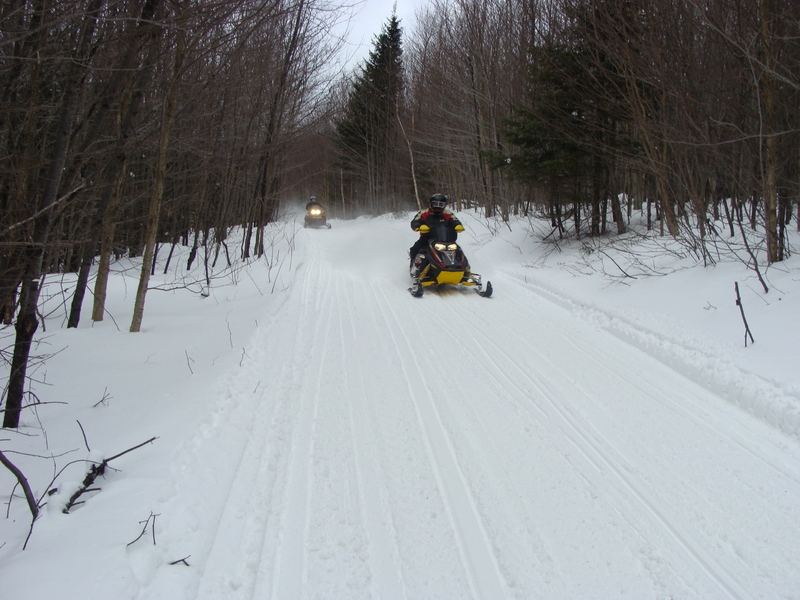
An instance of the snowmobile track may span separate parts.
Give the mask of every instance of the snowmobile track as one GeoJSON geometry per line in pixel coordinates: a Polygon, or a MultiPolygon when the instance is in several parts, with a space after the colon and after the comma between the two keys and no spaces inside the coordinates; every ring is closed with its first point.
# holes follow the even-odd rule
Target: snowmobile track
{"type": "MultiPolygon", "coordinates": [[[[723,568],[695,537],[672,516],[668,507],[642,485],[634,482],[633,476],[637,470],[616,448],[614,443],[571,407],[558,399],[542,376],[544,370],[525,368],[505,348],[509,339],[505,334],[499,337],[504,340],[503,347],[495,342],[495,336],[487,335],[485,326],[487,315],[485,311],[474,311],[477,318],[464,320],[478,343],[469,346],[477,364],[491,364],[495,368],[486,370],[486,376],[493,377],[499,390],[517,390],[508,396],[521,410],[534,416],[538,415],[556,426],[570,446],[579,452],[590,471],[576,463],[589,483],[599,477],[607,484],[613,482],[614,504],[621,509],[619,513],[633,529],[648,537],[659,531],[678,546],[678,550],[691,555],[696,566],[725,593],[726,597],[744,600],[750,597],[749,593],[739,585],[735,575],[723,568]],[[650,515],[651,523],[645,523],[628,515],[650,515]],[[630,506],[632,501],[639,505],[624,511],[621,507],[630,506]],[[504,373],[504,378],[496,378],[495,373],[504,373]],[[474,322],[482,322],[482,327],[475,326],[474,322]]],[[[583,348],[565,336],[566,342],[590,361],[606,371],[609,365],[590,354],[583,348]]],[[[629,376],[619,378],[621,384],[641,388],[635,380],[631,383],[629,376]]],[[[456,315],[461,315],[462,305],[449,304],[447,308],[456,315]]],[[[649,397],[664,395],[659,390],[649,386],[649,397]]],[[[507,334],[522,340],[516,331],[508,329],[507,334]]],[[[571,451],[568,446],[562,444],[562,450],[566,456],[571,451]]],[[[690,417],[697,424],[707,427],[700,419],[690,417]]],[[[589,397],[591,390],[581,390],[589,397]]],[[[519,304],[520,311],[527,308],[519,304]]],[[[555,367],[552,362],[547,370],[555,367]]]]}
{"type": "MultiPolygon", "coordinates": [[[[384,294],[381,306],[385,320],[393,325],[389,330],[392,341],[402,356],[401,368],[407,383],[409,396],[413,401],[419,420],[420,428],[424,431],[430,460],[436,471],[440,492],[448,507],[448,515],[458,540],[465,570],[469,574],[474,598],[501,598],[506,596],[506,587],[488,536],[468,484],[459,465],[457,454],[453,447],[436,406],[436,394],[428,394],[421,384],[420,377],[426,371],[417,358],[409,335],[394,312],[385,308],[391,306],[391,300],[384,294]]],[[[425,332],[419,331],[419,335],[423,336],[425,332]]]]}
{"type": "Polygon", "coordinates": [[[325,236],[300,234],[293,270],[281,274],[284,299],[255,332],[238,366],[220,383],[222,402],[181,450],[173,499],[159,511],[172,516],[189,505],[183,522],[176,518],[158,541],[191,540],[192,572],[168,568],[137,600],[332,598],[407,600],[415,598],[505,599],[595,597],[773,598],[789,586],[761,574],[790,573],[800,545],[788,524],[800,522],[800,450],[776,437],[769,427],[602,327],[576,307],[500,271],[492,275],[504,292],[491,303],[479,302],[470,291],[441,290],[427,303],[409,302],[401,252],[363,252],[364,248],[404,248],[408,224],[387,220],[372,228],[344,221],[325,236]],[[224,487],[226,493],[203,498],[208,486],[224,487]]]}
{"type": "MultiPolygon", "coordinates": [[[[380,463],[374,450],[381,441],[372,435],[367,440],[355,433],[360,431],[364,437],[374,430],[373,424],[377,420],[374,414],[374,407],[363,383],[370,375],[365,369],[361,361],[354,361],[354,369],[344,369],[344,386],[352,400],[348,405],[348,417],[350,422],[352,447],[357,474],[360,508],[368,539],[371,571],[376,579],[373,588],[373,596],[380,596],[380,590],[396,590],[400,598],[408,598],[400,566],[397,533],[389,504],[387,500],[388,491],[380,463]]],[[[357,343],[359,333],[354,324],[360,317],[354,310],[355,302],[350,298],[340,306],[339,329],[342,341],[342,354],[357,343]],[[347,311],[340,307],[346,305],[347,311]]],[[[348,291],[352,295],[352,288],[337,281],[337,293],[348,291]]]]}

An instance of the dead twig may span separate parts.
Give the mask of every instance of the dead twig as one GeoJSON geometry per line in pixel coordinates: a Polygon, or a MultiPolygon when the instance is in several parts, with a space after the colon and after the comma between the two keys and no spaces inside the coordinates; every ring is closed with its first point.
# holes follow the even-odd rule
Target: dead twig
{"type": "MultiPolygon", "coordinates": [[[[67,402],[57,401],[52,401],[46,402],[39,401],[26,404],[21,407],[22,410],[29,408],[44,405],[60,404],[63,405],[69,404],[67,402]]],[[[0,414],[4,413],[6,409],[0,409],[0,414]]]]}
{"type": "Polygon", "coordinates": [[[229,342],[232,350],[234,347],[233,340],[233,336],[229,320],[228,319],[228,315],[230,314],[230,310],[225,316],[225,320],[229,335],[229,342]]]}
{"type": "Polygon", "coordinates": [[[604,251],[600,250],[601,254],[613,262],[614,264],[620,271],[624,276],[632,279],[636,279],[636,277],[629,274],[619,265],[619,263],[610,256],[604,251]]]}
{"type": "Polygon", "coordinates": [[[93,405],[93,407],[96,407],[102,404],[107,407],[107,401],[114,397],[108,393],[107,386],[104,390],[104,392],[103,396],[100,401],[93,405]]]}
{"type": "Polygon", "coordinates": [[[1,450],[0,453],[0,461],[16,478],[23,491],[30,510],[32,514],[32,522],[36,520],[38,517],[40,509],[27,479],[18,467],[16,467],[5,455],[1,450]]]}
{"type": "Polygon", "coordinates": [[[85,431],[80,421],[75,421],[78,423],[79,427],[81,430],[86,448],[88,452],[91,452],[91,449],[88,443],[88,442],[85,431]]]}
{"type": "Polygon", "coordinates": [[[156,545],[155,526],[155,521],[157,516],[160,515],[151,512],[146,521],[140,521],[140,524],[144,524],[142,530],[137,538],[127,544],[127,546],[131,546],[145,535],[148,527],[152,521],[152,530],[153,544],[156,545]]]}
{"type": "Polygon", "coordinates": [[[187,362],[187,365],[192,375],[194,374],[191,364],[191,363],[195,361],[190,357],[187,350],[185,350],[185,354],[187,362]]]}
{"type": "MultiPolygon", "coordinates": [[[[743,242],[747,252],[750,257],[752,262],[752,266],[765,293],[769,293],[769,289],[761,273],[756,256],[751,248],[741,220],[740,218],[739,225],[743,242]]],[[[737,284],[737,299],[738,297],[738,282],[737,284]]]]}
{"type": "Polygon", "coordinates": [[[126,454],[142,447],[158,439],[159,438],[154,436],[148,440],[137,445],[107,459],[103,462],[107,463],[126,454]]]}
{"type": "Polygon", "coordinates": [[[736,305],[739,306],[741,315],[745,328],[745,335],[744,340],[745,346],[746,348],[748,343],[747,341],[749,336],[751,343],[754,343],[754,339],[752,335],[747,321],[745,315],[740,295],[739,290],[738,282],[735,282],[736,301],[736,305]]]}

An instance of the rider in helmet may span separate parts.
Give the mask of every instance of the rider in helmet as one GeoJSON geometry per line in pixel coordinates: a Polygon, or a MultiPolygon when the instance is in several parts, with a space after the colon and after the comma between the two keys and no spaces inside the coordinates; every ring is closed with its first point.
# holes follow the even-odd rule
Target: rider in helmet
{"type": "Polygon", "coordinates": [[[430,235],[430,231],[435,226],[443,222],[453,229],[456,233],[464,231],[464,228],[458,219],[449,211],[445,209],[448,199],[444,194],[436,193],[429,198],[429,208],[425,210],[419,211],[411,221],[411,228],[415,231],[419,231],[424,224],[429,230],[420,232],[419,238],[416,242],[410,249],[410,257],[411,263],[410,267],[413,271],[415,264],[415,258],[420,251],[428,246],[430,235]]]}
{"type": "Polygon", "coordinates": [[[312,209],[313,208],[317,208],[321,209],[323,208],[321,204],[317,201],[315,196],[311,196],[309,202],[306,206],[306,210],[308,211],[312,209]]]}

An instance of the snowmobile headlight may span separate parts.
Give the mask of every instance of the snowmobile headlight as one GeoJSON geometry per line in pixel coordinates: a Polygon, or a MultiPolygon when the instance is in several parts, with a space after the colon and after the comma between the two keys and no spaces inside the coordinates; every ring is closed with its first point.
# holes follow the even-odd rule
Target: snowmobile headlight
{"type": "Polygon", "coordinates": [[[320,215],[322,210],[314,208],[316,209],[310,209],[310,214],[315,215],[320,215]]]}
{"type": "Polygon", "coordinates": [[[436,243],[435,242],[434,247],[437,251],[443,251],[447,249],[447,244],[441,243],[436,243]]]}
{"type": "Polygon", "coordinates": [[[447,245],[447,250],[453,251],[458,249],[458,245],[455,243],[451,243],[447,245]]]}

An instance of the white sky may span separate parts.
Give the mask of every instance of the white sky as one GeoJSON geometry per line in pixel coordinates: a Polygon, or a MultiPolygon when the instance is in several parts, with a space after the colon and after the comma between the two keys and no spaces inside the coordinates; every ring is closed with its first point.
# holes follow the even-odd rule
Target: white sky
{"type": "Polygon", "coordinates": [[[374,37],[380,33],[381,29],[391,15],[393,7],[396,3],[396,13],[407,36],[414,25],[415,10],[429,3],[429,0],[363,0],[354,7],[348,43],[344,50],[345,56],[354,55],[347,62],[352,65],[366,58],[371,47],[374,37]]]}

